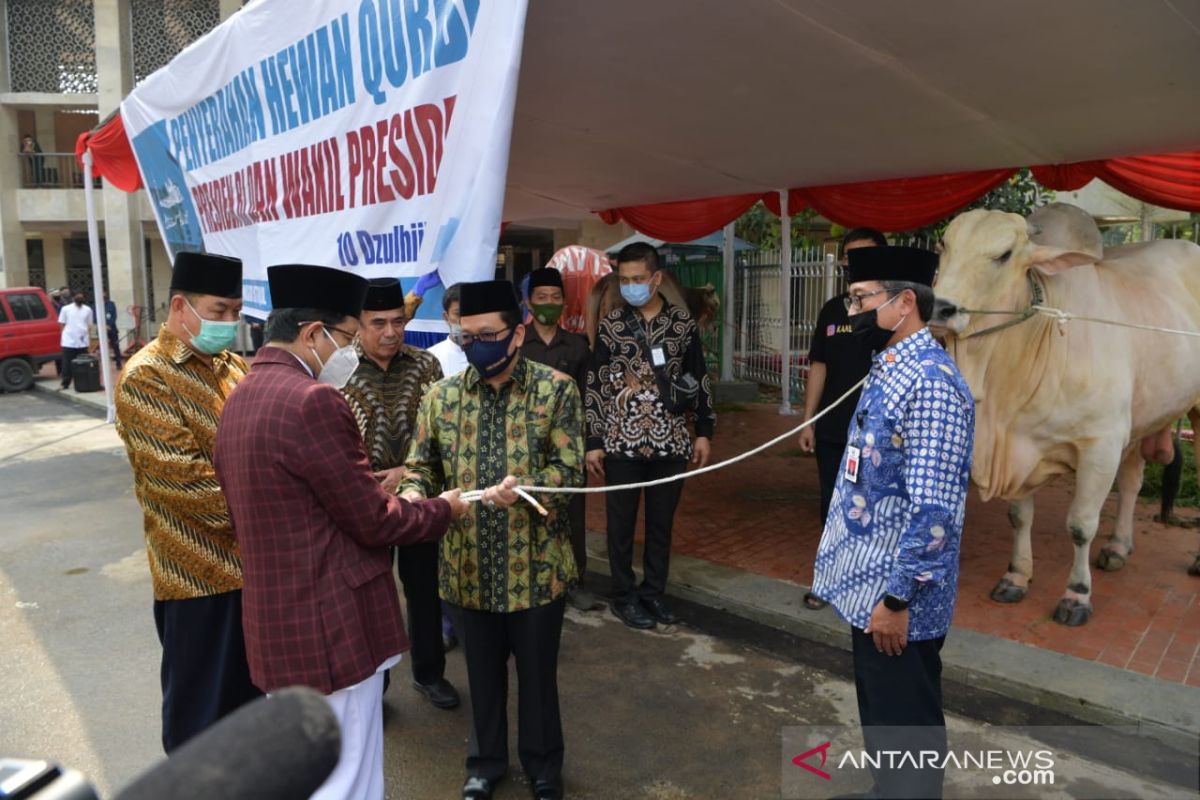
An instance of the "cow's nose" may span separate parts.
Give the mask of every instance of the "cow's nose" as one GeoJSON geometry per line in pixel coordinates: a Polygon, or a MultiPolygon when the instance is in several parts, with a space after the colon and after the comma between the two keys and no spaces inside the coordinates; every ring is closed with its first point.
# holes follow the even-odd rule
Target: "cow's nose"
{"type": "Polygon", "coordinates": [[[938,320],[948,320],[955,316],[958,312],[957,306],[952,302],[938,298],[935,302],[934,313],[934,318],[938,320]]]}

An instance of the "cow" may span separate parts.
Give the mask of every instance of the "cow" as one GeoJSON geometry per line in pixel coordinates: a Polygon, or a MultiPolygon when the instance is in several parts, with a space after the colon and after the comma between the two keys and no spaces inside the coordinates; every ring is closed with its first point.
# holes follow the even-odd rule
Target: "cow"
{"type": "Polygon", "coordinates": [[[977,418],[972,480],[985,500],[998,497],[1009,501],[1009,518],[1014,530],[1013,554],[1008,570],[991,594],[999,602],[1017,602],[1025,596],[1033,571],[1030,535],[1033,516],[1033,493],[1055,475],[1075,473],[1075,489],[1066,524],[1076,552],[1067,587],[1053,614],[1056,622],[1071,626],[1086,624],[1092,612],[1089,550],[1098,526],[1101,508],[1116,478],[1119,489],[1118,519],[1105,551],[1128,554],[1133,548],[1133,512],[1144,469],[1140,439],[1157,433],[1191,409],[1200,394],[1200,337],[1129,328],[1042,313],[1039,307],[1116,322],[1200,332],[1200,247],[1187,241],[1168,240],[1110,248],[1102,254],[1032,241],[1030,223],[1017,214],[976,209],[955,217],[942,237],[932,331],[943,338],[976,398],[977,418]]]}

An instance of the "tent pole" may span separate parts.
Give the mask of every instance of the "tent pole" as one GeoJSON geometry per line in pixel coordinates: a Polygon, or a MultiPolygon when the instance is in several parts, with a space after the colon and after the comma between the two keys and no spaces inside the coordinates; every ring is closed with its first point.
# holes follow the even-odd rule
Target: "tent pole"
{"type": "Polygon", "coordinates": [[[99,336],[100,353],[107,412],[106,422],[110,424],[115,421],[114,394],[114,379],[110,357],[106,319],[103,305],[104,301],[103,282],[95,208],[92,172],[92,155],[89,149],[85,149],[82,157],[84,174],[84,190],[87,226],[93,282],[93,309],[99,336]]]}
{"type": "Polygon", "coordinates": [[[792,247],[791,243],[790,216],[788,205],[788,193],[786,189],[780,191],[781,253],[781,307],[782,313],[781,348],[781,403],[779,409],[780,415],[790,415],[796,413],[790,403],[791,375],[791,339],[792,323],[791,290],[792,247]]]}
{"type": "Polygon", "coordinates": [[[720,377],[721,381],[733,381],[734,322],[735,314],[734,222],[730,222],[724,229],[723,258],[723,278],[724,296],[722,300],[722,309],[723,323],[722,328],[720,377]]]}

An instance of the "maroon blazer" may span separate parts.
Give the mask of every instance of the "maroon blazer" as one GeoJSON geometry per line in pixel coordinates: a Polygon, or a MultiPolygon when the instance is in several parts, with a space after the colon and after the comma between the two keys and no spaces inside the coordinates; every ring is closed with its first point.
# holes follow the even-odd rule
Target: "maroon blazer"
{"type": "Polygon", "coordinates": [[[266,693],[301,683],[328,694],[365,680],[388,658],[409,649],[391,566],[390,546],[438,540],[450,525],[451,507],[442,499],[410,503],[384,491],[371,473],[357,425],[340,391],[316,381],[290,352],[270,346],[259,350],[250,371],[227,399],[218,425],[214,461],[219,482],[224,490],[242,560],[244,633],[252,681],[266,693]]]}

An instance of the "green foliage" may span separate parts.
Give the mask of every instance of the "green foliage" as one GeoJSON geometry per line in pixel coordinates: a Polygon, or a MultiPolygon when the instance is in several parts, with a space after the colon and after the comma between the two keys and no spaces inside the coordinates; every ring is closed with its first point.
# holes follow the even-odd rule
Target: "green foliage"
{"type": "Polygon", "coordinates": [[[1004,211],[1027,216],[1036,209],[1053,201],[1056,193],[1039,185],[1028,168],[1023,168],[1008,180],[976,201],[934,224],[905,233],[900,238],[907,240],[934,242],[938,241],[951,220],[964,211],[979,208],[1004,211]]]}
{"type": "MultiPolygon", "coordinates": [[[[1176,500],[1175,506],[1200,507],[1200,486],[1197,482],[1197,469],[1191,442],[1181,442],[1184,453],[1184,464],[1181,485],[1176,500]]],[[[1161,500],[1162,492],[1162,479],[1164,464],[1147,464],[1144,475],[1144,481],[1140,494],[1142,498],[1161,500]]]]}
{"type": "MultiPolygon", "coordinates": [[[[735,221],[735,235],[761,249],[778,249],[781,245],[781,219],[773,214],[759,201],[735,221]]],[[[817,215],[813,209],[809,208],[791,216],[792,248],[813,247],[820,245],[824,238],[823,234],[814,234],[811,226],[817,215]]]]}

